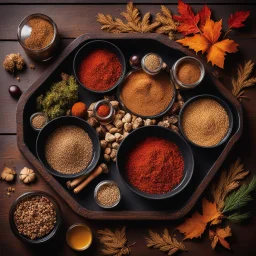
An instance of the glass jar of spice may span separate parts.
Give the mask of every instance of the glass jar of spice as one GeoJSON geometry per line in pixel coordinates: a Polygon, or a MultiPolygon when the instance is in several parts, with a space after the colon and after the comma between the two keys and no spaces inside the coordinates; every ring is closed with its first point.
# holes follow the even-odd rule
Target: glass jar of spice
{"type": "Polygon", "coordinates": [[[34,130],[39,132],[43,127],[47,124],[48,120],[47,116],[42,112],[37,112],[33,114],[30,118],[30,122],[31,126],[34,130]]]}
{"type": "Polygon", "coordinates": [[[163,61],[161,57],[157,54],[153,53],[148,53],[142,58],[141,65],[143,70],[147,73],[151,75],[155,75],[159,73],[161,70],[163,65],[163,61]]]}
{"type": "Polygon", "coordinates": [[[24,18],[19,25],[17,34],[19,42],[24,49],[27,54],[32,58],[39,61],[46,61],[50,59],[54,55],[57,50],[58,42],[59,42],[58,33],[57,27],[54,21],[49,17],[43,14],[37,13],[36,14],[32,14],[24,18]]]}
{"type": "Polygon", "coordinates": [[[115,114],[115,111],[111,103],[107,100],[99,100],[94,106],[93,110],[95,118],[102,124],[107,124],[111,122],[114,118],[115,114]]]}

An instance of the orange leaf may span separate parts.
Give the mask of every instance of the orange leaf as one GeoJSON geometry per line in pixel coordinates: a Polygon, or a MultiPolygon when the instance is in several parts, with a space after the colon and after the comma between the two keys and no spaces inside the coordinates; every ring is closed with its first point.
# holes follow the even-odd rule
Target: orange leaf
{"type": "Polygon", "coordinates": [[[196,212],[190,217],[192,218],[187,218],[184,222],[184,223],[177,227],[178,230],[185,235],[184,239],[188,239],[197,238],[201,236],[204,233],[207,223],[202,215],[197,212],[196,212]]]}
{"type": "Polygon", "coordinates": [[[234,14],[231,14],[230,18],[228,20],[229,29],[234,28],[240,28],[246,26],[242,23],[249,17],[250,13],[250,11],[238,11],[234,14]]]}
{"type": "Polygon", "coordinates": [[[237,52],[238,51],[237,48],[238,44],[236,44],[233,40],[225,39],[225,40],[218,42],[213,45],[208,49],[207,54],[207,61],[212,63],[212,65],[215,65],[221,68],[224,68],[224,63],[226,52],[231,53],[237,52]]]}
{"type": "Polygon", "coordinates": [[[213,249],[215,248],[218,242],[224,247],[230,250],[230,246],[228,242],[224,239],[231,236],[232,236],[231,230],[229,226],[225,227],[227,228],[223,228],[217,227],[215,233],[213,230],[209,230],[209,237],[211,241],[212,239],[212,243],[211,245],[213,249]]]}
{"type": "Polygon", "coordinates": [[[172,17],[180,23],[180,24],[177,28],[178,32],[180,32],[184,35],[193,34],[200,32],[199,28],[198,27],[198,23],[200,19],[199,14],[195,15],[190,5],[186,4],[181,0],[179,0],[178,3],[178,10],[181,16],[174,15],[174,17],[172,17]]]}
{"type": "Polygon", "coordinates": [[[218,219],[221,215],[221,214],[217,209],[216,204],[210,202],[204,198],[202,201],[202,203],[203,215],[202,215],[197,212],[194,213],[191,217],[192,218],[187,218],[184,222],[184,223],[177,227],[178,230],[185,235],[184,239],[190,239],[200,237],[204,232],[207,225],[207,223],[212,222],[218,219]]]}
{"type": "Polygon", "coordinates": [[[196,53],[200,51],[203,53],[208,50],[211,44],[210,43],[205,37],[198,34],[195,35],[191,37],[186,37],[182,39],[176,41],[178,42],[185,46],[187,46],[191,49],[193,49],[196,53]]]}
{"type": "Polygon", "coordinates": [[[200,28],[201,30],[204,26],[207,20],[209,20],[211,16],[211,11],[207,5],[204,5],[204,6],[198,14],[199,14],[200,18],[200,28]]]}
{"type": "Polygon", "coordinates": [[[205,36],[211,44],[213,44],[217,42],[221,34],[222,24],[222,20],[221,20],[218,22],[213,22],[215,21],[208,19],[210,20],[207,20],[203,29],[203,36],[205,36]]]}

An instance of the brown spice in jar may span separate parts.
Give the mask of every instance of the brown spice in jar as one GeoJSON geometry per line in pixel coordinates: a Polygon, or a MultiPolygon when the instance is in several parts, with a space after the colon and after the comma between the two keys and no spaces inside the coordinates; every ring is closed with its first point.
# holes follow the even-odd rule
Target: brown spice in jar
{"type": "Polygon", "coordinates": [[[177,77],[182,83],[190,85],[195,83],[200,79],[201,73],[200,67],[194,62],[192,61],[185,61],[181,63],[180,63],[177,69],[177,77]]]}
{"type": "Polygon", "coordinates": [[[145,67],[150,71],[153,72],[159,69],[161,62],[158,56],[154,54],[148,54],[150,55],[146,56],[144,63],[145,67]]]}
{"type": "Polygon", "coordinates": [[[14,213],[14,221],[19,233],[33,240],[35,239],[44,237],[50,233],[53,229],[56,223],[56,212],[54,206],[51,201],[47,198],[43,196],[33,196],[25,199],[20,202],[17,206],[14,213]]]}
{"type": "Polygon", "coordinates": [[[97,198],[98,202],[104,206],[109,207],[110,207],[116,204],[120,199],[120,193],[119,189],[116,184],[110,183],[105,183],[107,184],[103,184],[99,189],[97,193],[97,198]]]}
{"type": "Polygon", "coordinates": [[[120,95],[124,105],[132,112],[135,114],[143,116],[151,116],[159,114],[165,110],[173,99],[174,91],[174,87],[170,80],[169,75],[163,71],[156,75],[152,76],[146,73],[142,70],[134,72],[126,78],[122,87],[120,95]]]}
{"type": "Polygon", "coordinates": [[[24,42],[27,47],[33,50],[39,50],[44,48],[48,46],[51,42],[54,36],[54,28],[52,24],[48,21],[42,18],[31,18],[28,23],[32,29],[31,34],[24,42]]]}
{"type": "Polygon", "coordinates": [[[44,116],[46,115],[40,114],[36,115],[32,118],[32,126],[36,129],[40,129],[44,127],[47,121],[46,117],[44,116]]]}
{"type": "Polygon", "coordinates": [[[200,99],[195,101],[188,105],[184,111],[182,119],[182,127],[185,134],[191,141],[200,146],[205,146],[207,147],[217,145],[226,135],[228,131],[229,125],[229,118],[227,113],[223,107],[216,101],[212,99],[200,99]]]}
{"type": "Polygon", "coordinates": [[[45,155],[47,161],[53,169],[61,173],[66,174],[72,174],[77,173],[85,169],[89,164],[92,158],[93,152],[93,145],[91,140],[89,136],[81,127],[71,126],[64,126],[57,129],[50,135],[46,143],[45,150],[45,155]]]}

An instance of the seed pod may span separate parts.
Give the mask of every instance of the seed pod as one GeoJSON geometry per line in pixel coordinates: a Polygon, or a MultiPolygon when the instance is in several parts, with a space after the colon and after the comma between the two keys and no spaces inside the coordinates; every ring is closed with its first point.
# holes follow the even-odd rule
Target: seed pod
{"type": "Polygon", "coordinates": [[[116,149],[112,149],[110,156],[111,159],[116,158],[117,152],[117,150],[116,149]]]}
{"type": "Polygon", "coordinates": [[[129,132],[132,130],[132,123],[125,123],[124,126],[124,131],[129,132]]]}
{"type": "Polygon", "coordinates": [[[110,160],[110,156],[108,154],[104,154],[104,158],[106,162],[109,162],[110,160]]]}
{"type": "Polygon", "coordinates": [[[138,117],[138,119],[137,117],[133,123],[132,127],[133,129],[137,129],[139,127],[143,125],[143,121],[142,118],[138,117]]]}
{"type": "Polygon", "coordinates": [[[119,102],[117,101],[110,101],[110,103],[113,107],[114,109],[118,109],[119,105],[119,102]]]}
{"type": "Polygon", "coordinates": [[[120,143],[124,138],[123,135],[119,134],[121,133],[117,133],[115,134],[116,140],[116,142],[120,143]]]}
{"type": "Polygon", "coordinates": [[[116,139],[116,137],[110,133],[106,133],[105,138],[106,141],[109,142],[114,142],[116,139]]]}
{"type": "Polygon", "coordinates": [[[117,113],[117,115],[121,115],[123,118],[126,113],[124,110],[123,110],[118,110],[117,113]]]}
{"type": "Polygon", "coordinates": [[[116,119],[116,121],[115,119],[113,123],[116,128],[120,128],[123,127],[124,123],[119,119],[116,119]]]}
{"type": "Polygon", "coordinates": [[[95,127],[99,126],[99,123],[97,119],[93,117],[92,117],[87,120],[88,124],[95,128],[95,127]]]}
{"type": "Polygon", "coordinates": [[[96,128],[96,132],[100,139],[103,139],[105,136],[106,132],[106,128],[100,125],[100,126],[96,128]]]}
{"type": "Polygon", "coordinates": [[[104,152],[104,153],[109,155],[111,153],[112,149],[110,148],[106,148],[104,152]]]}
{"type": "Polygon", "coordinates": [[[114,149],[118,149],[119,147],[119,143],[115,142],[112,144],[112,148],[114,149]]]}
{"type": "Polygon", "coordinates": [[[108,131],[112,134],[116,133],[120,130],[118,128],[114,127],[112,128],[108,131]]]}
{"type": "Polygon", "coordinates": [[[102,140],[100,141],[101,147],[102,149],[106,149],[108,144],[106,140],[102,140]]]}
{"type": "Polygon", "coordinates": [[[132,117],[130,113],[129,113],[125,114],[126,115],[122,118],[122,122],[126,123],[130,123],[132,119],[132,117]]]}

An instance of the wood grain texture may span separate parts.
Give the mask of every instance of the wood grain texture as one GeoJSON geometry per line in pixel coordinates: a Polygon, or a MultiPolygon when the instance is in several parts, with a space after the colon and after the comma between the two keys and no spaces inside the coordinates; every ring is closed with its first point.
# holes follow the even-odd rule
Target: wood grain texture
{"type": "MultiPolygon", "coordinates": [[[[126,8],[126,5],[119,5],[100,5],[100,9],[98,5],[16,5],[3,5],[0,9],[0,15],[2,22],[0,24],[0,40],[17,40],[17,27],[23,18],[32,13],[42,13],[51,17],[56,23],[58,27],[61,38],[75,38],[86,33],[98,33],[102,32],[100,29],[100,24],[96,20],[96,15],[100,12],[106,14],[110,14],[114,17],[120,17],[120,12],[126,8]],[[72,22],[69,20],[72,16],[72,22]]],[[[212,5],[211,7],[215,21],[223,18],[224,31],[227,29],[227,21],[230,14],[235,12],[238,10],[250,10],[251,14],[248,20],[246,27],[234,31],[229,35],[235,37],[256,38],[256,27],[251,25],[256,23],[256,5],[212,5]]],[[[150,12],[155,15],[156,13],[160,11],[160,5],[141,5],[139,8],[143,14],[150,12]]],[[[177,5],[166,5],[173,13],[177,13],[177,5]]],[[[193,8],[196,12],[201,9],[203,5],[194,5],[193,8]]]]}

